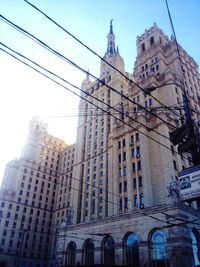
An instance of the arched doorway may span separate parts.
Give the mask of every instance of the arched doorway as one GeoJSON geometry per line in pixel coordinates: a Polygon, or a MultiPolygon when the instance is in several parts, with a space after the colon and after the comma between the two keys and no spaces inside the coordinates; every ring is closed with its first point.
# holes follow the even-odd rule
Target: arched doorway
{"type": "Polygon", "coordinates": [[[67,263],[64,263],[68,266],[69,265],[75,265],[76,253],[77,248],[75,242],[71,241],[67,246],[66,254],[66,258],[65,262],[67,263]]]}
{"type": "Polygon", "coordinates": [[[139,265],[139,251],[138,240],[137,236],[133,233],[129,233],[125,236],[124,241],[124,252],[125,262],[126,266],[138,267],[139,265]]]}
{"type": "Polygon", "coordinates": [[[169,266],[169,262],[168,251],[167,242],[165,233],[159,230],[156,230],[151,234],[150,239],[150,244],[149,249],[150,247],[151,266],[154,267],[167,267],[169,266]]]}
{"type": "Polygon", "coordinates": [[[199,233],[195,230],[194,229],[191,233],[192,244],[193,256],[193,265],[194,267],[199,266],[200,266],[200,238],[199,233]]]}
{"type": "Polygon", "coordinates": [[[113,238],[110,236],[106,236],[103,241],[102,244],[102,263],[106,265],[114,265],[115,263],[115,244],[113,238]]]}
{"type": "Polygon", "coordinates": [[[94,263],[94,255],[95,247],[93,241],[91,239],[87,239],[89,240],[86,240],[83,246],[83,264],[86,265],[93,265],[94,263]]]}

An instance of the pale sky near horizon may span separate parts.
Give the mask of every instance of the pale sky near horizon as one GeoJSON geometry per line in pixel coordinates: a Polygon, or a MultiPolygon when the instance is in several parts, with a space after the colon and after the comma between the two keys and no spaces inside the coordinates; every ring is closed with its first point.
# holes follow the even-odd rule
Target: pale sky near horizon
{"type": "MultiPolygon", "coordinates": [[[[29,122],[33,116],[43,117],[48,122],[49,132],[65,140],[69,144],[75,142],[76,132],[77,112],[79,99],[27,67],[18,62],[0,50],[0,118],[1,122],[0,149],[0,184],[6,162],[14,158],[18,157],[25,141],[29,122]]],[[[172,32],[164,0],[110,0],[106,1],[98,0],[94,1],[88,0],[45,0],[41,1],[29,0],[35,5],[59,23],[103,57],[106,50],[109,21],[113,18],[113,25],[116,41],[121,55],[124,59],[127,71],[132,73],[136,54],[136,37],[152,26],[154,22],[170,37],[172,32]]],[[[22,0],[0,0],[0,14],[31,33],[85,69],[98,76],[100,60],[89,52],[65,33],[59,29],[22,0]]],[[[0,20],[0,35],[1,43],[5,44],[42,65],[78,86],[80,86],[85,75],[65,62],[48,52],[37,44],[12,28],[2,20],[0,20]]],[[[178,41],[189,54],[200,64],[200,53],[199,49],[200,39],[199,29],[200,25],[200,0],[168,0],[175,28],[178,41]]]]}

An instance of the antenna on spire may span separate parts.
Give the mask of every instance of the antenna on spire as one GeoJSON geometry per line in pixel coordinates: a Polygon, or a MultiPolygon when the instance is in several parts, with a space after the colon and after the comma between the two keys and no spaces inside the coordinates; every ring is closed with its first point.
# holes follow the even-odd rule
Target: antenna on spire
{"type": "Polygon", "coordinates": [[[113,19],[111,19],[110,24],[110,34],[113,34],[113,24],[112,26],[113,19]]]}

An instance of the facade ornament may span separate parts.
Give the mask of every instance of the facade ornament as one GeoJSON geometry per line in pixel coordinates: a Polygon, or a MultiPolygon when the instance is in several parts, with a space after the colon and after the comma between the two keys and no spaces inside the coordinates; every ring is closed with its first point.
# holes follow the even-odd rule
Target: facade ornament
{"type": "Polygon", "coordinates": [[[174,203],[178,203],[180,200],[180,193],[178,183],[176,179],[175,180],[173,176],[171,176],[171,181],[169,182],[169,186],[167,186],[168,192],[168,197],[167,195],[169,203],[173,204],[174,203]]]}

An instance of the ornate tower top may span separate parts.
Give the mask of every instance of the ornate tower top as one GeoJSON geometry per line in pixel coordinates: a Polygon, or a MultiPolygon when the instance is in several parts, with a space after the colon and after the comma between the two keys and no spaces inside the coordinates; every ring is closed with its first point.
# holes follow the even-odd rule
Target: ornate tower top
{"type": "MultiPolygon", "coordinates": [[[[122,72],[125,72],[124,66],[124,62],[122,58],[119,54],[119,49],[115,47],[115,36],[113,32],[113,23],[112,25],[113,20],[113,18],[110,22],[110,28],[109,32],[107,36],[107,50],[104,56],[104,60],[105,60],[110,64],[122,72]]],[[[113,75],[114,69],[103,61],[101,61],[100,76],[100,78],[102,78],[106,76],[113,75]]]]}
{"type": "Polygon", "coordinates": [[[113,32],[113,26],[112,24],[113,18],[110,22],[110,31],[107,37],[108,39],[107,50],[106,55],[110,54],[114,54],[116,53],[115,44],[115,36],[113,32]]]}

